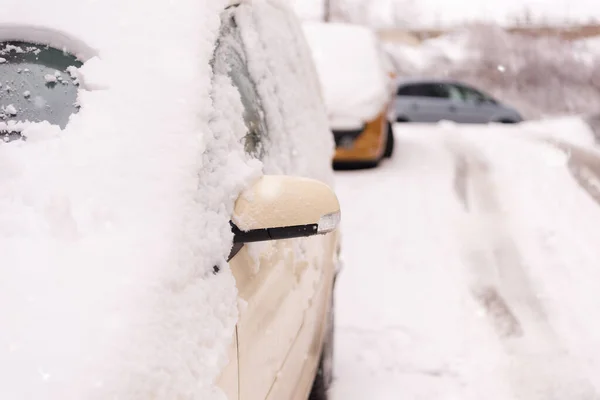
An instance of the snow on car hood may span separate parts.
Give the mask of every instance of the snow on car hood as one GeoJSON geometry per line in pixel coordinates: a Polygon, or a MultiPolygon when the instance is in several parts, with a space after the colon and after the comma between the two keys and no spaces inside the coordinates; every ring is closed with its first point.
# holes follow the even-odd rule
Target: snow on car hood
{"type": "MultiPolygon", "coordinates": [[[[102,84],[84,85],[79,91],[80,112],[72,116],[64,130],[46,123],[31,124],[22,133],[28,140],[0,144],[0,399],[165,399],[222,399],[212,384],[227,360],[226,355],[237,316],[235,283],[225,261],[232,240],[228,222],[236,195],[249,179],[260,173],[260,165],[248,162],[242,152],[230,151],[246,132],[229,128],[226,114],[240,109],[231,106],[216,114],[212,102],[210,61],[219,26],[219,13],[225,6],[225,0],[180,0],[176,2],[143,2],[136,0],[80,1],[4,0],[0,17],[3,37],[18,38],[47,41],[53,45],[79,54],[82,49],[96,54],[83,68],[84,80],[102,84]],[[36,39],[22,26],[35,27],[36,39]],[[219,266],[222,272],[213,275],[213,266],[219,266]],[[9,26],[20,28],[9,35],[9,26]]],[[[216,98],[218,104],[229,99],[216,98]]]]}
{"type": "Polygon", "coordinates": [[[322,23],[306,21],[303,25],[305,35],[310,45],[319,75],[327,108],[332,122],[343,119],[345,126],[352,120],[359,124],[369,122],[382,112],[390,100],[390,84],[385,65],[381,57],[381,51],[375,34],[367,28],[343,23],[322,23]]]}

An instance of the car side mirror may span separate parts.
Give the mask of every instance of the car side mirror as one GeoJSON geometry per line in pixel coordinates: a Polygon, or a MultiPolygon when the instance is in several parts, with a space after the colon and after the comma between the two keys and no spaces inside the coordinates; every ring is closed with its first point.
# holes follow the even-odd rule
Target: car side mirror
{"type": "Polygon", "coordinates": [[[341,217],[339,202],[334,192],[328,185],[316,180],[299,177],[272,175],[266,175],[261,178],[252,186],[240,194],[235,204],[234,213],[231,224],[234,235],[234,244],[238,244],[305,237],[324,234],[334,231],[338,227],[341,217]]]}

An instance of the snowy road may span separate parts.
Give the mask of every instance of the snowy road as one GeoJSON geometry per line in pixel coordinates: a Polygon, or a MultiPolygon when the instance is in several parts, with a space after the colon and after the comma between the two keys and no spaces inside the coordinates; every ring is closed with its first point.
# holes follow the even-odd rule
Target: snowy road
{"type": "Polygon", "coordinates": [[[600,160],[592,147],[579,146],[592,134],[576,123],[530,129],[510,127],[397,126],[398,147],[394,159],[374,170],[337,173],[337,190],[344,210],[343,233],[345,266],[337,289],[336,380],[333,399],[436,399],[559,400],[600,399],[600,324],[595,317],[600,306],[597,284],[600,280],[600,160]]]}

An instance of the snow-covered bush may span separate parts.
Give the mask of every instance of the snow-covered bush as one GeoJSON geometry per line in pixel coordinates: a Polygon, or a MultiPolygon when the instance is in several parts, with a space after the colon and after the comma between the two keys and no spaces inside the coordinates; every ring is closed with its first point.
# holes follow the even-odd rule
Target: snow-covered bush
{"type": "Polygon", "coordinates": [[[423,75],[459,79],[477,86],[518,107],[529,117],[560,114],[591,113],[600,110],[600,53],[593,52],[590,46],[582,46],[554,37],[533,37],[509,33],[496,26],[478,24],[436,39],[427,40],[418,48],[394,47],[389,48],[399,65],[405,64],[402,72],[408,75],[423,75]]]}

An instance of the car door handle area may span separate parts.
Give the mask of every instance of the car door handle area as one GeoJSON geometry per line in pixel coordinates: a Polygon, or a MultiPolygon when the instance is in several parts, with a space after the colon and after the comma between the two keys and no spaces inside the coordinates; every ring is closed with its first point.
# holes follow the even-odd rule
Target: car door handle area
{"type": "Polygon", "coordinates": [[[457,111],[457,107],[454,105],[450,105],[449,107],[449,111],[454,113],[455,112],[457,111]]]}

